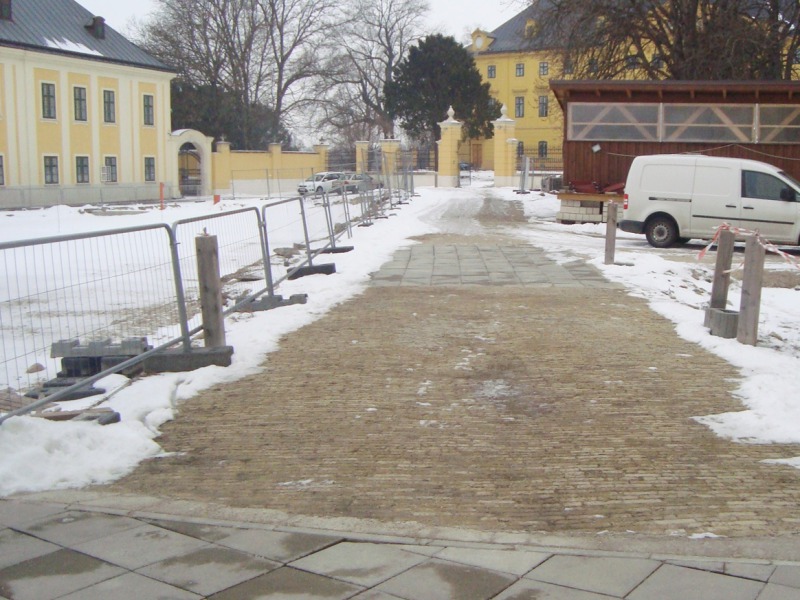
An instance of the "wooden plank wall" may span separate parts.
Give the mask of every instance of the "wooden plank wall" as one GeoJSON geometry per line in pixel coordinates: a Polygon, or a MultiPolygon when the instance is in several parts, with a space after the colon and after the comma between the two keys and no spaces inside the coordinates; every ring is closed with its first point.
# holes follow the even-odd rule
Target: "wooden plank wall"
{"type": "Polygon", "coordinates": [[[800,181],[800,145],[792,144],[745,144],[725,145],[677,143],[629,142],[588,142],[565,141],[563,146],[564,160],[564,182],[565,186],[570,182],[597,182],[601,187],[611,184],[625,182],[630,165],[635,156],[642,155],[696,152],[714,156],[744,158],[770,163],[781,168],[800,181]],[[596,153],[591,150],[595,144],[599,144],[601,149],[596,153]]]}

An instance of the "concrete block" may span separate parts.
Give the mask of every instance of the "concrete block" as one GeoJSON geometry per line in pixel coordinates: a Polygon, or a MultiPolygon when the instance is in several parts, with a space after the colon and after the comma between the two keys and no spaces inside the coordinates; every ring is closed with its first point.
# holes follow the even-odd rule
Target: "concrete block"
{"type": "Polygon", "coordinates": [[[739,312],[727,309],[706,308],[706,319],[711,335],[728,339],[736,338],[738,325],[739,312]]]}
{"type": "Polygon", "coordinates": [[[211,365],[229,367],[234,350],[232,346],[223,346],[216,348],[192,348],[191,352],[186,352],[182,349],[174,350],[167,350],[149,356],[144,362],[144,370],[149,373],[189,371],[211,365]]]}

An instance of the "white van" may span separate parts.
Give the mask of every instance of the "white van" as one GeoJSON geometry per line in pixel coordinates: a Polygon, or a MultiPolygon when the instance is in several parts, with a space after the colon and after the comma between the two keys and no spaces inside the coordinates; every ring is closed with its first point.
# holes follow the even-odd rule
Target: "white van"
{"type": "Polygon", "coordinates": [[[692,238],[711,239],[721,224],[726,223],[733,227],[757,231],[772,243],[800,245],[800,183],[784,171],[765,163],[752,160],[689,155],[653,155],[636,157],[631,165],[625,187],[623,218],[619,226],[623,231],[645,235],[650,245],[662,248],[685,242],[692,238]]]}

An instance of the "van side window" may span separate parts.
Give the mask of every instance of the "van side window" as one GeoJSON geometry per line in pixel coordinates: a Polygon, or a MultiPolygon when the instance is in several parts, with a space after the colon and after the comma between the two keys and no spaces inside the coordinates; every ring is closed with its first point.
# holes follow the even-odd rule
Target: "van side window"
{"type": "Polygon", "coordinates": [[[771,175],[758,172],[742,171],[742,197],[769,200],[782,200],[781,193],[782,190],[789,187],[786,183],[771,175]]]}

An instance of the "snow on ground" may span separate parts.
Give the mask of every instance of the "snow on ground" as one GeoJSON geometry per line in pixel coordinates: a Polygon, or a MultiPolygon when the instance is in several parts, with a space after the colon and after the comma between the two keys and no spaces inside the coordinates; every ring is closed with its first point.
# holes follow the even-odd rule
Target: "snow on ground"
{"type": "MultiPolygon", "coordinates": [[[[603,265],[605,225],[560,225],[554,221],[559,203],[554,196],[537,193],[518,195],[510,188],[488,188],[487,180],[479,174],[471,187],[455,190],[419,188],[420,197],[398,209],[390,220],[377,220],[372,227],[354,229],[353,252],[336,255],[337,273],[284,282],[278,291],[285,296],[297,293],[308,293],[308,302],[262,313],[240,314],[226,322],[227,342],[236,348],[231,368],[208,367],[191,372],[148,376],[131,383],[117,374],[97,385],[119,390],[106,404],[121,414],[122,422],[104,427],[91,422],[52,422],[30,417],[14,417],[0,427],[0,497],[18,492],[68,488],[113,481],[132,471],[140,461],[163,453],[157,441],[161,424],[173,418],[175,406],[209,387],[241,378],[258,370],[266,354],[277,349],[279,338],[317,319],[338,304],[363,291],[370,275],[400,247],[414,243],[410,237],[437,231],[437,222],[447,218],[452,226],[460,213],[468,214],[485,194],[523,203],[530,224],[524,227],[509,228],[508,232],[546,250],[554,260],[565,262],[585,257],[611,279],[623,283],[632,294],[647,299],[653,309],[674,322],[679,335],[712,351],[740,369],[743,379],[737,394],[747,409],[740,412],[696,417],[719,435],[744,443],[800,443],[800,321],[800,289],[765,288],[763,292],[758,347],[749,347],[730,340],[710,336],[703,326],[703,306],[709,299],[714,253],[697,262],[696,255],[703,246],[665,250],[651,249],[641,236],[618,233],[616,265],[603,265]]],[[[143,210],[140,214],[102,218],[74,209],[61,208],[0,214],[1,239],[20,239],[177,220],[243,205],[241,201],[214,206],[209,201],[171,205],[164,211],[143,210]]],[[[788,270],[798,268],[770,256],[768,270],[788,270]]],[[[738,306],[739,290],[735,283],[729,295],[732,307],[738,306]]],[[[479,227],[462,218],[463,234],[479,227]]],[[[775,460],[800,468],[800,456],[790,460],[775,460]]]]}

